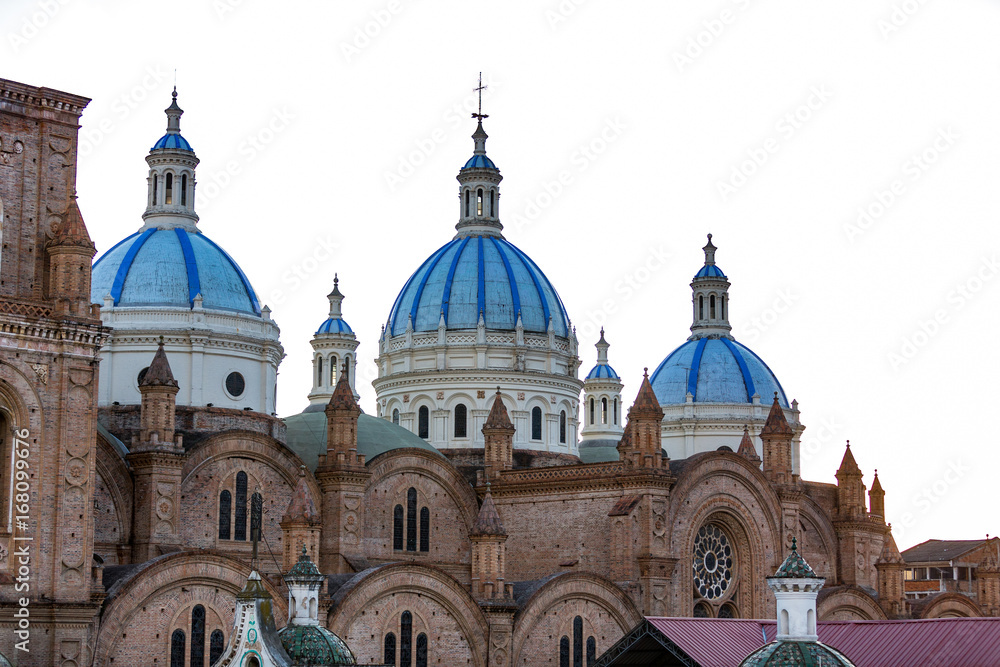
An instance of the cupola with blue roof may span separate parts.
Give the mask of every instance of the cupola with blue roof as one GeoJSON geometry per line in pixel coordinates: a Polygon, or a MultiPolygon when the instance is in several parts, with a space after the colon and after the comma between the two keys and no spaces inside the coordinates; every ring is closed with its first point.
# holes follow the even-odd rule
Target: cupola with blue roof
{"type": "Polygon", "coordinates": [[[379,344],[379,376],[375,383],[381,415],[424,435],[435,447],[468,447],[483,442],[477,425],[453,427],[466,419],[454,414],[459,391],[466,399],[458,415],[489,408],[474,378],[515,389],[515,411],[526,411],[533,423],[519,424],[514,446],[528,447],[533,440],[539,450],[552,444],[566,452],[575,448],[575,424],[579,398],[577,342],[569,316],[554,286],[532,259],[504,237],[499,211],[501,174],[495,163],[486,154],[485,113],[471,114],[476,121],[473,156],[458,170],[459,214],[454,238],[433,252],[408,279],[392,305],[379,344]],[[538,374],[554,375],[557,389],[541,391],[538,374]],[[426,411],[408,401],[429,395],[426,411]],[[440,391],[430,391],[428,383],[441,383],[440,391]],[[432,423],[430,410],[439,415],[432,423]]]}
{"type": "Polygon", "coordinates": [[[327,319],[320,324],[311,341],[314,353],[313,360],[313,387],[309,394],[310,408],[320,410],[324,408],[332,396],[341,372],[346,372],[352,392],[357,401],[360,397],[355,387],[356,365],[356,350],[359,344],[355,333],[343,318],[342,303],[345,297],[339,289],[339,278],[335,273],[333,289],[327,296],[329,303],[329,311],[327,319]]]}
{"type": "Polygon", "coordinates": [[[671,352],[659,365],[651,377],[652,388],[667,415],[662,433],[664,445],[672,459],[683,458],[698,452],[723,447],[736,451],[742,438],[743,426],[748,417],[756,448],[762,448],[757,435],[767,416],[768,398],[776,393],[778,402],[796,433],[794,449],[798,450],[798,438],[802,428],[797,419],[798,411],[795,402],[790,403],[780,382],[765,362],[748,347],[735,340],[729,320],[729,279],[715,261],[717,249],[709,233],[707,244],[703,247],[704,263],[692,280],[692,323],[688,340],[671,352]],[[698,425],[685,427],[679,422],[695,419],[698,425]]]}
{"type": "Polygon", "coordinates": [[[182,359],[186,352],[193,353],[192,363],[180,362],[178,369],[204,377],[183,378],[184,395],[178,396],[178,405],[215,405],[273,412],[276,367],[284,353],[278,343],[278,331],[243,270],[230,255],[201,231],[195,207],[197,155],[181,134],[180,119],[184,112],[178,105],[176,86],[167,110],[167,131],[153,146],[146,157],[148,168],[147,197],[142,226],[99,257],[92,267],[91,301],[102,304],[102,319],[115,330],[106,347],[101,368],[102,376],[114,368],[115,377],[101,382],[101,404],[139,402],[135,378],[162,334],[172,359],[182,359]],[[246,345],[248,339],[258,340],[259,349],[246,345]],[[233,338],[231,346],[216,338],[233,338]],[[272,370],[262,369],[262,358],[272,370]],[[262,372],[268,377],[262,382],[258,379],[262,372]]]}
{"type": "Polygon", "coordinates": [[[608,353],[610,345],[605,338],[603,326],[600,331],[600,337],[595,346],[597,350],[597,363],[588,374],[584,382],[583,415],[583,427],[581,431],[580,456],[585,463],[619,460],[617,446],[624,432],[622,399],[621,394],[623,384],[618,374],[609,364],[608,353]]]}

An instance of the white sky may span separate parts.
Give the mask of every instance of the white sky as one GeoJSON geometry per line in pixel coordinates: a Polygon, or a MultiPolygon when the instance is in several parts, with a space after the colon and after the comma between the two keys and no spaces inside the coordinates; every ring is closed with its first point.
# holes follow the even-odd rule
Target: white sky
{"type": "MultiPolygon", "coordinates": [[[[653,368],[690,333],[690,279],[701,265],[705,233],[713,232],[719,264],[731,279],[733,333],[765,360],[800,407],[805,425],[803,477],[831,483],[848,438],[869,485],[875,467],[887,492],[887,511],[901,549],[928,538],[975,538],[1000,531],[995,505],[998,462],[995,411],[1000,354],[994,339],[1000,316],[997,156],[1000,151],[1000,4],[985,1],[849,0],[811,4],[789,0],[473,2],[406,1],[352,2],[6,0],[0,7],[3,77],[93,97],[84,115],[78,183],[81,208],[100,253],[139,227],[145,202],[146,153],[162,132],[176,67],[184,134],[198,152],[201,229],[238,260],[280,326],[287,355],[279,371],[279,414],[301,411],[310,385],[309,338],[325,315],[334,270],[340,274],[346,318],[360,336],[361,377],[373,378],[377,336],[399,289],[428,254],[451,238],[458,213],[456,173],[472,152],[471,90],[481,69],[487,81],[488,151],[503,173],[501,214],[507,237],[534,258],[559,291],[580,334],[584,373],[595,361],[596,329],[604,318],[612,364],[626,380],[626,405],[634,397],[644,365],[653,368]],[[545,191],[562,171],[568,183],[552,198],[545,191]],[[387,176],[416,161],[415,169],[391,185],[387,176]],[[872,221],[857,226],[859,208],[875,207],[872,221]],[[740,168],[752,172],[742,184],[731,179],[740,168]],[[593,142],[600,153],[587,158],[580,150],[593,142]]],[[[363,408],[374,413],[374,391],[360,380],[363,408]]]]}

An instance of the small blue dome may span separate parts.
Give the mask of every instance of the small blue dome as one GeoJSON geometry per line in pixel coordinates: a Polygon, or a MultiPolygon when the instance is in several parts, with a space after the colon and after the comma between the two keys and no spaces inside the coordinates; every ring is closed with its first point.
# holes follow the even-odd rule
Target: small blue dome
{"type": "Polygon", "coordinates": [[[475,329],[482,311],[487,329],[513,331],[520,311],[524,331],[546,333],[550,317],[556,335],[567,338],[569,334],[569,319],[556,290],[534,262],[512,244],[502,238],[487,236],[467,236],[452,240],[432,254],[409,279],[396,299],[388,318],[387,327],[389,335],[395,336],[405,332],[408,320],[412,318],[414,331],[431,331],[437,329],[443,312],[448,330],[475,329]]]}
{"type": "Polygon", "coordinates": [[[724,338],[715,339],[702,338],[686,342],[667,356],[651,376],[651,385],[658,400],[662,405],[685,403],[688,391],[692,394],[696,403],[752,403],[752,396],[757,393],[763,405],[771,403],[774,392],[778,392],[779,403],[784,407],[788,407],[787,398],[777,378],[763,361],[748,348],[735,341],[724,338]]]}
{"type": "Polygon", "coordinates": [[[165,149],[176,149],[189,151],[193,152],[193,149],[187,140],[183,136],[178,133],[174,133],[168,132],[159,139],[150,150],[165,149]]]}
{"type": "Polygon", "coordinates": [[[620,380],[619,376],[614,369],[607,364],[596,364],[591,370],[586,377],[586,379],[611,379],[620,380]]]}
{"type": "Polygon", "coordinates": [[[726,279],[726,276],[718,267],[714,265],[706,265],[702,267],[694,277],[694,278],[715,277],[726,279]]]}
{"type": "Polygon", "coordinates": [[[349,325],[343,319],[337,318],[329,318],[323,322],[317,330],[315,334],[338,333],[353,333],[353,331],[349,325]]]}
{"type": "Polygon", "coordinates": [[[498,170],[498,169],[492,160],[488,156],[475,154],[465,164],[461,169],[480,168],[484,168],[498,170]]]}
{"type": "Polygon", "coordinates": [[[102,304],[105,295],[110,294],[116,306],[150,307],[155,306],[191,308],[196,295],[202,294],[204,308],[235,311],[260,316],[261,310],[257,297],[245,274],[226,252],[200,232],[191,232],[182,228],[164,229],[152,228],[129,236],[100,257],[92,268],[91,301],[102,304]]]}

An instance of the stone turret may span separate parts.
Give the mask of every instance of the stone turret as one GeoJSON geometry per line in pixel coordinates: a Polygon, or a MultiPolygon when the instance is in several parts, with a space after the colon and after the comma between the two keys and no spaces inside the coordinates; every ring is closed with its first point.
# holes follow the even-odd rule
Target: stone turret
{"type": "Polygon", "coordinates": [[[295,566],[297,550],[303,549],[314,558],[318,558],[319,539],[321,526],[321,518],[312,497],[307,482],[305,466],[300,466],[298,482],[288,507],[280,523],[283,534],[284,553],[283,558],[283,569],[288,570],[295,566]]]}
{"type": "Polygon", "coordinates": [[[91,317],[90,294],[91,271],[90,267],[96,248],[90,238],[77,204],[77,198],[74,192],[53,238],[45,245],[50,258],[49,275],[49,296],[60,314],[81,317],[91,317]]]}
{"type": "Polygon", "coordinates": [[[984,556],[978,566],[976,573],[978,582],[977,587],[978,602],[985,615],[992,616],[1000,616],[1000,555],[997,551],[1000,547],[995,537],[991,542],[988,536],[984,556]]]}
{"type": "Polygon", "coordinates": [[[513,439],[515,428],[508,415],[498,386],[492,406],[482,429],[485,441],[484,459],[485,469],[484,474],[488,480],[497,477],[500,471],[510,469],[513,464],[513,439]]]}
{"type": "Polygon", "coordinates": [[[745,425],[743,434],[737,453],[750,461],[756,466],[760,466],[761,462],[761,459],[757,452],[755,447],[749,434],[749,429],[747,425],[745,425]]]}
{"type": "Polygon", "coordinates": [[[487,482],[487,490],[478,515],[470,532],[470,538],[472,542],[472,589],[475,596],[482,599],[491,599],[509,597],[505,581],[506,557],[505,545],[507,535],[492,498],[490,486],[487,482]]]}
{"type": "Polygon", "coordinates": [[[869,512],[872,517],[878,517],[884,520],[885,516],[884,501],[885,493],[879,481],[877,468],[876,468],[871,488],[869,491],[869,512]]]}
{"type": "Polygon", "coordinates": [[[620,459],[629,462],[633,467],[660,468],[666,467],[667,461],[661,449],[661,424],[664,413],[660,406],[649,382],[648,369],[644,369],[644,376],[636,398],[628,413],[628,422],[618,448],[620,459]]]}
{"type": "Polygon", "coordinates": [[[776,391],[769,414],[760,434],[763,445],[763,472],[772,483],[779,484],[794,484],[798,478],[793,473],[792,450],[792,443],[794,432],[787,422],[776,391]]]}
{"type": "Polygon", "coordinates": [[[836,474],[838,491],[837,496],[837,518],[857,520],[862,519],[866,516],[865,497],[865,487],[862,473],[851,451],[849,441],[848,441],[842,462],[836,474]]]}
{"type": "Polygon", "coordinates": [[[881,554],[875,565],[878,576],[878,601],[889,618],[900,617],[904,614],[905,606],[904,574],[906,565],[899,551],[891,532],[891,526],[888,526],[886,535],[881,554]]]}

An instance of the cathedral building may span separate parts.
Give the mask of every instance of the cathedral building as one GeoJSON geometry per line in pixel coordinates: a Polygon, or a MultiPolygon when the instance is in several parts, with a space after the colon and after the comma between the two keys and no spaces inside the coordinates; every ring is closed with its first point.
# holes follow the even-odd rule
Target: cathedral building
{"type": "Polygon", "coordinates": [[[979,571],[984,583],[961,593],[968,604],[906,597],[906,566],[893,540],[877,475],[869,488],[849,446],[833,484],[804,481],[799,472],[800,411],[762,359],[731,336],[729,279],[716,263],[713,239],[692,260],[692,324],[686,341],[651,358],[636,396],[622,396],[622,376],[611,367],[608,340],[624,344],[625,332],[602,332],[586,376],[570,314],[537,263],[505,237],[500,215],[500,171],[487,154],[482,117],[474,130],[472,155],[458,172],[459,209],[454,236],[427,258],[386,305],[387,319],[381,332],[355,332],[348,324],[350,287],[365,276],[335,276],[327,304],[317,304],[311,387],[294,387],[310,405],[298,415],[275,417],[276,376],[283,355],[278,326],[233,257],[205,236],[195,209],[198,157],[181,130],[177,91],[166,110],[167,129],[149,150],[145,205],[135,183],[137,222],[97,257],[75,197],[77,133],[87,98],[0,79],[0,419],[5,424],[0,449],[0,653],[22,665],[315,665],[319,664],[519,666],[589,664],[648,616],[773,618],[777,608],[765,581],[794,545],[823,581],[815,605],[819,621],[997,614],[1000,573],[990,550],[979,571]],[[361,336],[378,345],[377,412],[365,415],[358,406],[356,353],[361,336]],[[31,654],[21,652],[18,613],[29,608],[31,654]],[[19,550],[30,550],[30,591],[22,591],[19,550]]]}

